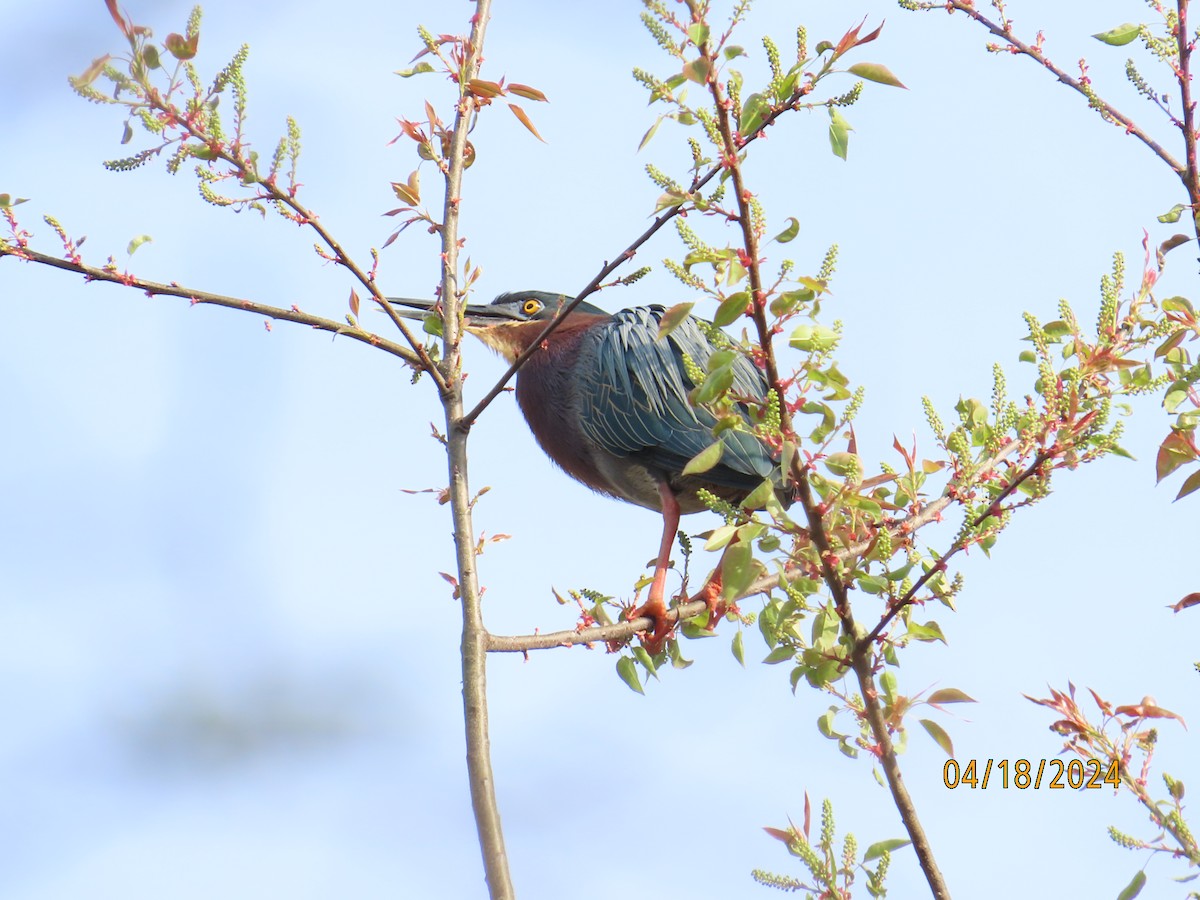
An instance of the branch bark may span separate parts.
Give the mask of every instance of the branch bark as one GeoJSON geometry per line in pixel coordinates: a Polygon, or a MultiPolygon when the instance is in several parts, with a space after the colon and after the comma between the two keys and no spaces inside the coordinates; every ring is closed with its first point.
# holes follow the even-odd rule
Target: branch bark
{"type": "Polygon", "coordinates": [[[295,307],[287,309],[254,302],[246,299],[212,293],[182,286],[176,283],[166,284],[143,279],[118,271],[114,268],[102,268],[56,257],[10,243],[0,242],[0,258],[11,257],[83,275],[89,281],[108,282],[140,290],[150,297],[161,295],[180,297],[196,305],[212,305],[249,312],[276,320],[293,322],[362,342],[399,357],[414,368],[423,369],[423,365],[412,350],[372,332],[333,320],[305,313],[295,307]]]}
{"type": "MultiPolygon", "coordinates": [[[[807,519],[809,537],[820,561],[821,574],[833,600],[844,636],[850,648],[850,666],[858,681],[866,718],[876,745],[876,754],[883,768],[893,800],[908,833],[933,896],[939,900],[948,900],[950,894],[902,777],[897,756],[879,699],[872,666],[873,645],[859,643],[859,629],[853,616],[846,583],[839,573],[839,559],[825,528],[823,504],[818,503],[808,479],[808,464],[802,464],[798,455],[793,460],[791,474],[796,487],[797,497],[807,519]]],[[[781,400],[785,395],[775,355],[771,329],[766,318],[766,301],[760,269],[759,237],[751,204],[752,196],[745,185],[730,106],[715,75],[710,73],[708,82],[723,146],[723,164],[730,172],[751,294],[750,309],[762,354],[767,384],[781,400]]],[[[791,414],[786,403],[780,403],[781,426],[784,434],[792,434],[791,414]]],[[[712,59],[711,46],[706,42],[701,48],[702,53],[712,59]]],[[[716,72],[716,60],[711,71],[716,72]]]]}
{"type": "Polygon", "coordinates": [[[1082,80],[1072,77],[1045,56],[1038,47],[1026,43],[1012,34],[1011,29],[998,24],[982,14],[975,8],[973,0],[948,0],[944,2],[918,4],[916,8],[927,10],[944,9],[960,11],[981,25],[1011,48],[1013,52],[1028,56],[1053,74],[1058,80],[1086,97],[1091,105],[1106,118],[1121,126],[1144,144],[1174,171],[1182,179],[1186,179],[1187,167],[1174,158],[1172,154],[1129,117],[1101,98],[1082,80]]]}
{"type": "Polygon", "coordinates": [[[488,635],[482,617],[481,593],[477,574],[468,469],[467,443],[471,424],[463,419],[463,377],[461,359],[461,309],[466,297],[457,290],[458,231],[464,159],[468,133],[478,108],[468,85],[478,72],[490,10],[490,0],[476,0],[470,38],[458,76],[460,93],[447,164],[443,225],[441,230],[442,252],[441,295],[444,307],[443,401],[446,425],[450,502],[454,531],[462,615],[461,651],[466,758],[470,791],[485,874],[492,900],[510,900],[514,898],[490,758],[486,674],[488,635]]]}

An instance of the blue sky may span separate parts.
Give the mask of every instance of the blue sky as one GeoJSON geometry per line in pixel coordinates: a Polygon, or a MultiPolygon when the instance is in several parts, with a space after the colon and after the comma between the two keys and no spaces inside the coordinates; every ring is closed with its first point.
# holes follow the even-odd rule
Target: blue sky
{"type": "MultiPolygon", "coordinates": [[[[389,357],[297,327],[139,294],[6,260],[0,266],[6,340],[0,356],[0,675],[0,898],[482,896],[484,890],[462,765],[457,608],[437,572],[454,566],[447,511],[418,490],[444,483],[444,461],[427,428],[442,415],[432,391],[389,357]]],[[[1183,197],[1167,170],[1030,62],[985,54],[983,34],[958,17],[907,14],[884,0],[802,5],[760,1],[740,39],[759,61],[758,36],[806,24],[814,44],[868,18],[887,27],[857,58],[888,64],[911,90],[872,87],[846,117],[854,127],[846,163],[829,153],[824,114],[791,116],[757,149],[749,175],[773,222],[802,222],[789,254],[811,271],[834,241],[842,255],[828,314],[846,323],[841,368],[868,391],[856,435],[869,464],[890,458],[893,434],[935,453],[919,407],[925,393],[947,414],[959,396],[989,396],[993,361],[1004,363],[1014,395],[1026,393],[1032,375],[1017,363],[1025,309],[1049,321],[1063,296],[1090,322],[1115,249],[1139,267],[1143,228],[1160,241],[1176,230],[1154,219],[1183,197]]],[[[729,631],[684,648],[697,664],[634,696],[599,649],[494,658],[490,668],[494,761],[514,879],[521,897],[763,896],[748,870],[800,871],[759,828],[802,816],[804,794],[834,800],[839,825],[865,844],[903,832],[886,792],[815,730],[825,697],[789,691],[783,668],[735,664],[729,631]]],[[[1153,456],[1167,421],[1149,399],[1130,422],[1126,444],[1139,461],[1111,459],[1059,479],[1054,496],[1019,519],[988,560],[972,554],[958,614],[937,614],[950,642],[905,653],[901,689],[956,686],[981,701],[942,721],[961,759],[1054,757],[1048,715],[1021,697],[1073,681],[1124,703],[1147,695],[1197,723],[1196,619],[1164,608],[1195,589],[1196,503],[1171,504],[1175,486],[1154,489],[1153,456]]],[[[640,155],[635,148],[655,115],[629,70],[669,71],[629,2],[609,8],[498,2],[489,32],[486,74],[539,86],[552,102],[531,108],[543,145],[500,108],[480,122],[463,208],[466,250],[483,268],[480,298],[519,288],[574,292],[644,228],[658,191],[641,172],[647,161],[678,172],[687,150],[667,126],[640,155]]],[[[148,232],[130,266],[140,275],[340,317],[350,286],[291,224],[206,207],[187,173],[105,173],[99,162],[122,154],[120,116],[75,98],[65,78],[121,42],[100,0],[50,0],[5,11],[8,88],[0,112],[0,190],[32,199],[18,210],[44,250],[57,248],[40,215],[55,214],[98,264],[148,232]]],[[[300,174],[308,204],[359,258],[388,236],[389,181],[408,176],[415,154],[388,141],[442,84],[394,76],[419,47],[414,28],[459,31],[468,5],[208,2],[200,58],[210,73],[247,41],[251,139],[270,149],[291,113],[305,132],[300,174]]],[[[493,488],[476,510],[479,529],[514,535],[481,557],[490,629],[511,634],[572,624],[550,591],[586,586],[625,596],[657,547],[658,517],[591,494],[555,469],[532,441],[511,399],[500,398],[473,434],[472,484],[493,488]]],[[[945,790],[942,753],[917,727],[901,763],[942,867],[958,897],[1114,896],[1146,859],[1109,843],[1104,826],[1150,835],[1130,799],[1098,793],[945,790]]],[[[1046,31],[1048,52],[1069,70],[1086,53],[1099,88],[1148,123],[1157,119],[1122,83],[1125,55],[1087,37],[1144,14],[1137,2],[1014,3],[1020,32],[1046,31]]],[[[437,279],[437,244],[415,227],[384,252],[380,281],[394,295],[428,296],[437,279]]],[[[599,298],[610,307],[694,299],[657,264],[679,246],[664,233],[638,257],[656,271],[633,288],[599,298]]],[[[1194,739],[1172,724],[1163,727],[1159,767],[1194,782],[1194,739]]],[[[160,34],[183,28],[187,3],[130,2],[127,7],[160,34]]],[[[470,387],[480,396],[504,367],[483,346],[469,345],[470,387]]],[[[922,896],[923,882],[909,851],[892,861],[892,896],[922,896]]],[[[1174,252],[1162,290],[1196,297],[1188,248],[1174,252]]],[[[1157,859],[1143,897],[1178,896],[1177,867],[1157,859]]],[[[766,654],[752,631],[747,659],[766,654]]]]}

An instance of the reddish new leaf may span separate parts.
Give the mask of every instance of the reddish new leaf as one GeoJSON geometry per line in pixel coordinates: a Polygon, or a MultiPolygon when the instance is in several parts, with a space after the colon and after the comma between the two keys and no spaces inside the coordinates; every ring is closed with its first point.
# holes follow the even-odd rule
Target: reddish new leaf
{"type": "Polygon", "coordinates": [[[1175,499],[1178,500],[1200,489],[1200,469],[1190,475],[1184,482],[1175,499]]]}
{"type": "Polygon", "coordinates": [[[116,0],[106,0],[106,5],[114,21],[125,37],[129,37],[131,32],[129,23],[119,11],[116,0]]]}
{"type": "Polygon", "coordinates": [[[510,109],[522,124],[540,141],[545,142],[545,141],[535,127],[529,117],[521,107],[513,103],[508,104],[510,109]]]}
{"type": "Polygon", "coordinates": [[[1164,440],[1160,446],[1156,461],[1156,470],[1157,482],[1161,481],[1182,465],[1197,459],[1197,450],[1183,431],[1173,430],[1164,440]]]}
{"type": "Polygon", "coordinates": [[[177,33],[170,33],[164,41],[167,50],[177,59],[183,61],[189,60],[196,56],[198,45],[198,33],[190,38],[185,38],[177,33]]]}
{"type": "Polygon", "coordinates": [[[84,85],[90,85],[101,73],[111,58],[107,53],[103,56],[95,59],[89,66],[77,79],[77,83],[84,85]]]}
{"type": "Polygon", "coordinates": [[[1142,703],[1119,706],[1114,710],[1115,714],[1129,716],[1141,719],[1164,718],[1171,718],[1177,720],[1186,728],[1186,724],[1181,716],[1166,709],[1159,707],[1154,699],[1150,696],[1143,698],[1142,703]]]}
{"type": "Polygon", "coordinates": [[[1177,613],[1187,608],[1194,606],[1200,605],[1200,592],[1194,592],[1187,595],[1175,604],[1168,607],[1177,613]]]}
{"type": "Polygon", "coordinates": [[[927,702],[933,705],[952,703],[972,703],[977,702],[963,691],[953,688],[946,688],[936,691],[930,695],[927,702]]]}
{"type": "Polygon", "coordinates": [[[509,92],[529,100],[540,102],[548,102],[546,95],[541,91],[533,87],[518,83],[509,83],[508,88],[509,92]]]}

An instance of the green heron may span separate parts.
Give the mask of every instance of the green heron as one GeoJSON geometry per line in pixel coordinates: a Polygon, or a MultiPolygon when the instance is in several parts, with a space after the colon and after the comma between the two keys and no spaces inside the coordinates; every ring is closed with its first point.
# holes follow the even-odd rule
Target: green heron
{"type": "MultiPolygon", "coordinates": [[[[629,308],[613,314],[582,301],[517,372],[515,397],[535,438],[548,456],[568,474],[593,490],[662,513],[664,529],[647,602],[629,617],[647,616],[657,623],[650,646],[659,647],[669,631],[664,600],[667,570],[680,516],[707,509],[696,493],[702,489],[737,504],[776,470],[777,463],[767,446],[747,431],[729,428],[720,433],[725,447],[719,462],[703,473],[683,475],[685,465],[714,441],[715,416],[689,402],[689,392],[696,386],[686,373],[684,354],[703,371],[716,349],[695,317],[688,317],[664,338],[658,338],[664,306],[629,308]]],[[[467,305],[464,327],[511,362],[532,343],[569,297],[546,292],[522,291],[501,294],[489,305],[467,305]]],[[[732,365],[732,397],[761,401],[767,393],[764,376],[751,361],[738,354],[732,365]]],[[[390,298],[391,304],[427,311],[437,305],[430,301],[390,298]]]]}

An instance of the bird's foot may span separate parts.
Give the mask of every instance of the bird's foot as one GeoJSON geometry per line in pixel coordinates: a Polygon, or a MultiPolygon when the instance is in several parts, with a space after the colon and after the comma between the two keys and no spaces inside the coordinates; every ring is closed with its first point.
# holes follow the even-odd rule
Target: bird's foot
{"type": "Polygon", "coordinates": [[[668,617],[668,610],[662,598],[651,596],[643,606],[628,609],[624,617],[630,621],[640,618],[649,618],[654,622],[653,632],[640,632],[638,636],[647,652],[654,656],[661,652],[667,640],[674,635],[675,621],[668,617]]]}
{"type": "Polygon", "coordinates": [[[723,585],[719,568],[704,586],[692,599],[703,601],[707,607],[708,615],[706,630],[711,632],[715,630],[717,624],[730,611],[738,612],[737,606],[726,602],[723,597],[723,585]]]}

